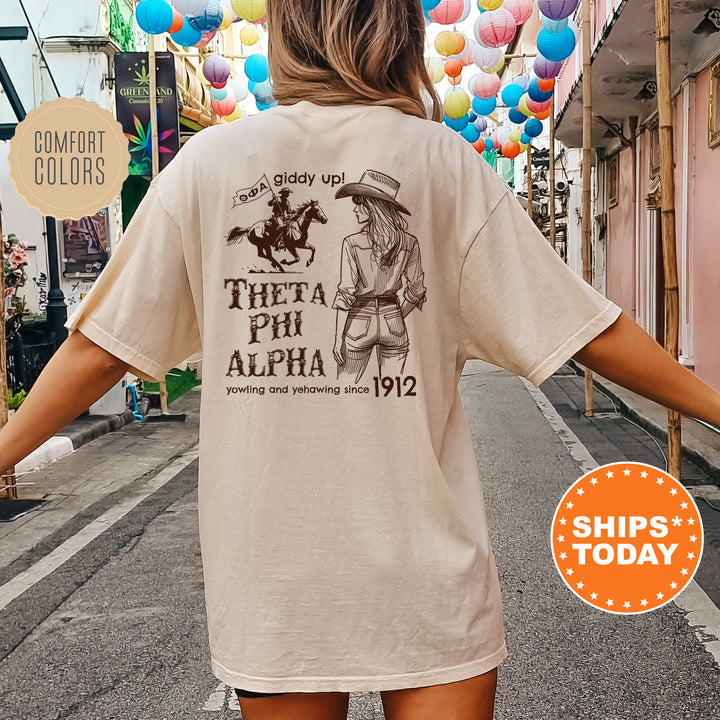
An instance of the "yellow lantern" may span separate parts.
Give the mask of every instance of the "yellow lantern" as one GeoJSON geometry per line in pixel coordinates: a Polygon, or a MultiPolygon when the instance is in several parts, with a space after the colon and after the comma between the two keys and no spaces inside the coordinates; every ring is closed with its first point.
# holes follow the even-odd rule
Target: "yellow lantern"
{"type": "Polygon", "coordinates": [[[503,4],[504,0],[477,0],[477,4],[481,10],[490,11],[497,10],[503,4]]]}
{"type": "Polygon", "coordinates": [[[230,8],[224,5],[222,8],[223,15],[223,19],[221,24],[218,29],[220,31],[227,29],[231,25],[233,21],[233,14],[230,8]]]}
{"type": "Polygon", "coordinates": [[[457,119],[467,114],[471,104],[470,97],[460,88],[449,91],[445,99],[444,106],[445,114],[450,118],[457,119]]]}
{"type": "Polygon", "coordinates": [[[458,39],[455,32],[449,31],[442,31],[436,36],[434,45],[438,53],[446,57],[447,57],[458,52],[458,39]]]}
{"type": "Polygon", "coordinates": [[[518,108],[522,113],[528,117],[532,117],[533,113],[528,107],[527,102],[528,97],[526,93],[522,95],[518,104],[518,108]]]}
{"type": "Polygon", "coordinates": [[[522,135],[522,132],[518,129],[513,129],[509,134],[509,141],[513,142],[514,143],[519,143],[521,139],[522,135]]]}
{"type": "Polygon", "coordinates": [[[232,0],[231,4],[234,11],[240,18],[249,22],[255,22],[263,17],[266,13],[266,0],[232,0]]]}
{"type": "Polygon", "coordinates": [[[242,117],[243,116],[241,105],[238,103],[232,113],[224,117],[229,122],[233,121],[242,117]]]}
{"type": "Polygon", "coordinates": [[[505,66],[505,60],[504,56],[498,61],[497,65],[491,68],[481,68],[483,72],[490,74],[499,74],[505,66]]]}
{"type": "Polygon", "coordinates": [[[243,44],[247,46],[251,46],[257,43],[259,36],[257,28],[253,25],[249,24],[243,26],[240,31],[240,39],[243,44]]]}
{"type": "Polygon", "coordinates": [[[438,83],[445,77],[444,62],[439,58],[434,57],[426,59],[426,67],[430,78],[433,83],[438,83]]]}
{"type": "Polygon", "coordinates": [[[204,85],[208,87],[212,84],[210,82],[205,76],[203,70],[203,66],[202,62],[197,65],[195,71],[196,76],[200,82],[204,85]]]}

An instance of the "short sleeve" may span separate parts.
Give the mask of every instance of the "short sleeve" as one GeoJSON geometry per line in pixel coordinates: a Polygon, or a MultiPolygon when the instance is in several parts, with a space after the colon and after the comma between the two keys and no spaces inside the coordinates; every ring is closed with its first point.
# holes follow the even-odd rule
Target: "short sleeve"
{"type": "Polygon", "coordinates": [[[507,191],[499,201],[476,236],[465,257],[461,275],[459,299],[466,357],[482,359],[502,367],[539,385],[567,360],[614,322],[621,313],[620,308],[599,293],[567,267],[552,248],[511,193],[507,191]]]}
{"type": "Polygon", "coordinates": [[[70,331],[79,330],[92,341],[131,366],[139,376],[155,380],[164,378],[166,371],[201,349],[198,319],[190,283],[180,228],[165,208],[160,198],[158,184],[162,175],[152,182],[106,267],[65,325],[70,331]]]}

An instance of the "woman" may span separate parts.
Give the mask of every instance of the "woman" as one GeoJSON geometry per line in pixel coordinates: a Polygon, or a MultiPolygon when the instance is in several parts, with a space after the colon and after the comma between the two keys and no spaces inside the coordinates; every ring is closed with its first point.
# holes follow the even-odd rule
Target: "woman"
{"type": "MultiPolygon", "coordinates": [[[[456,386],[467,358],[487,359],[539,384],[571,356],[610,379],[684,413],[720,425],[720,395],[676,363],[628,317],[566,268],[487,164],[456,133],[426,119],[425,98],[440,113],[423,61],[424,23],[420,0],[267,0],[270,62],[278,108],[197,134],[155,180],[104,273],[67,324],[73,332],[49,364],[25,403],[0,436],[0,466],[10,467],[114,385],[129,368],[153,378],[202,347],[204,355],[199,486],[200,527],[213,672],[239,692],[244,720],[338,720],[346,715],[349,691],[381,690],[387,720],[491,720],[497,667],[506,655],[498,579],[489,543],[477,466],[456,386]],[[411,209],[431,304],[405,318],[410,338],[402,381],[378,393],[331,393],[328,360],[336,347],[335,311],[326,303],[343,253],[337,238],[350,236],[358,227],[338,200],[324,227],[315,263],[301,276],[244,273],[223,241],[244,206],[232,208],[237,190],[290,171],[307,180],[294,190],[333,206],[333,187],[319,178],[359,177],[368,167],[403,184],[403,204],[411,209]],[[245,385],[287,387],[288,391],[232,395],[228,388],[239,379],[245,385]]],[[[378,266],[395,252],[389,243],[375,255],[378,266]]],[[[418,285],[411,305],[422,301],[418,285]]]]}
{"type": "Polygon", "coordinates": [[[341,277],[333,307],[337,310],[334,356],[340,372],[350,375],[356,384],[362,378],[373,351],[377,352],[379,377],[402,376],[409,348],[409,341],[404,318],[416,307],[421,308],[426,296],[418,240],[406,232],[407,224],[400,214],[411,214],[396,198],[400,186],[393,178],[373,170],[367,170],[359,182],[340,187],[335,198],[352,197],[355,216],[362,230],[343,239],[341,277]],[[404,286],[402,303],[398,294],[404,286]]]}

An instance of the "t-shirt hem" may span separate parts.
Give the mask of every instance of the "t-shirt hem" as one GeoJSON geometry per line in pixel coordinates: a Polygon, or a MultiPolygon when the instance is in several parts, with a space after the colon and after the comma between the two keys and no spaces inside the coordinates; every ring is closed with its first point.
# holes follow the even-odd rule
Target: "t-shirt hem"
{"type": "Polygon", "coordinates": [[[605,309],[596,316],[573,335],[558,349],[526,375],[527,379],[537,387],[547,379],[572,356],[616,321],[622,313],[621,308],[608,300],[608,304],[605,309]]]}
{"type": "Polygon", "coordinates": [[[164,378],[165,374],[160,365],[136,350],[126,345],[110,335],[86,316],[76,321],[71,318],[64,326],[71,331],[78,330],[90,340],[124,362],[128,363],[134,373],[145,379],[156,380],[164,378]]]}
{"type": "Polygon", "coordinates": [[[212,669],[216,677],[231,687],[253,692],[268,693],[301,692],[364,692],[398,690],[450,683],[468,679],[489,672],[498,666],[508,655],[504,642],[499,649],[490,655],[470,663],[449,667],[418,672],[380,676],[286,677],[264,678],[246,675],[229,670],[216,660],[212,659],[212,669]]]}

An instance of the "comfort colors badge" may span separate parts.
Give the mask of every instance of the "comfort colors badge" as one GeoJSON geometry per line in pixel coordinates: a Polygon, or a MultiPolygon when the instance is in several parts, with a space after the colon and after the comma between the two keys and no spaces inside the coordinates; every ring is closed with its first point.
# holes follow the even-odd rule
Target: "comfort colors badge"
{"type": "Polygon", "coordinates": [[[10,143],[9,162],[10,175],[18,192],[30,206],[48,216],[64,219],[75,219],[94,214],[109,204],[120,191],[127,176],[130,157],[127,140],[120,125],[110,112],[100,107],[97,103],[77,98],[59,98],[42,104],[36,109],[32,110],[18,126],[10,143]]]}

